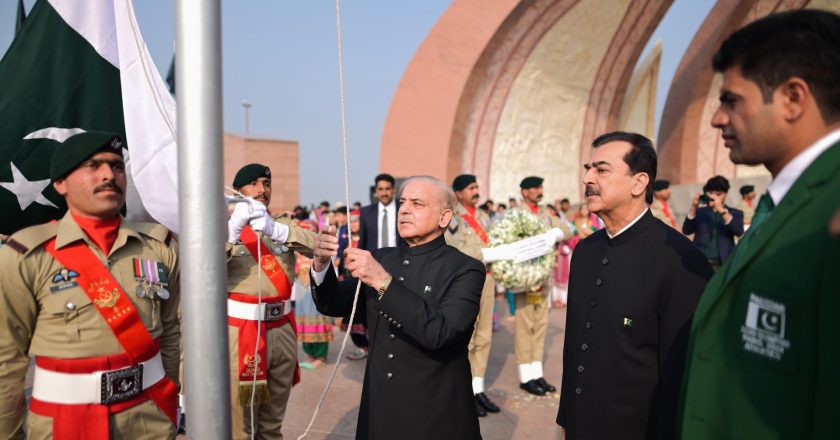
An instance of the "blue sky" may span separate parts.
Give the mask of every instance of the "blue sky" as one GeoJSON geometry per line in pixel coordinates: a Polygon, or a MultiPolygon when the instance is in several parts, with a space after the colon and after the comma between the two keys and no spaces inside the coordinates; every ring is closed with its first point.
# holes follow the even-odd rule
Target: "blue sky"
{"type": "MultiPolygon", "coordinates": [[[[252,135],[300,141],[301,171],[301,202],[313,204],[325,199],[333,203],[343,199],[343,183],[335,6],[333,1],[252,0],[223,2],[223,47],[224,131],[239,133],[244,132],[244,111],[241,104],[244,99],[252,102],[250,126],[252,135]]],[[[404,71],[415,51],[451,2],[446,0],[426,0],[407,2],[368,0],[342,3],[342,17],[348,136],[350,148],[350,191],[352,200],[365,200],[367,189],[378,170],[380,140],[388,108],[404,71]]],[[[710,0],[676,0],[650,41],[663,39],[663,51],[657,105],[659,116],[667,94],[667,88],[685,49],[714,2],[710,0]]],[[[138,0],[134,5],[143,36],[159,69],[165,77],[172,57],[174,34],[174,0],[138,0]]],[[[14,22],[17,0],[1,0],[0,5],[0,50],[5,52],[14,35],[14,22]]],[[[270,164],[275,172],[282,172],[283,164],[270,164]]],[[[28,10],[35,0],[23,0],[28,10]]]]}

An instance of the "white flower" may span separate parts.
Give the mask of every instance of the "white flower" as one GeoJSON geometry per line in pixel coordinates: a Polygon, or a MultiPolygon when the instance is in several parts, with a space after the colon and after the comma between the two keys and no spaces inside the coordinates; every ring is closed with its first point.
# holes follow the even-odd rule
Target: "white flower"
{"type": "MultiPolygon", "coordinates": [[[[520,263],[515,263],[511,260],[503,260],[495,262],[491,265],[491,271],[494,278],[508,289],[515,291],[537,290],[547,281],[552,271],[555,260],[554,252],[520,263]]],[[[494,247],[514,242],[546,232],[549,228],[548,224],[530,212],[519,208],[506,210],[503,216],[492,225],[489,230],[489,246],[494,247]]]]}

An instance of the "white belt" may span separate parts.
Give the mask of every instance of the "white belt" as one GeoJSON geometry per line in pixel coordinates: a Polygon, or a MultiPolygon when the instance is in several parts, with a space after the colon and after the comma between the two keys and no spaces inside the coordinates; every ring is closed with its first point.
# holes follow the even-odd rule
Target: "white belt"
{"type": "Polygon", "coordinates": [[[255,304],[236,301],[232,299],[228,299],[228,316],[234,318],[256,321],[263,321],[267,322],[276,321],[291,312],[291,306],[290,301],[285,301],[277,303],[267,303],[255,304]]]}
{"type": "Polygon", "coordinates": [[[67,373],[48,370],[35,365],[32,393],[32,397],[44,402],[59,404],[106,404],[120,402],[134,397],[163,379],[165,375],[160,351],[155,356],[145,362],[121,369],[97,371],[90,373],[67,373]]]}

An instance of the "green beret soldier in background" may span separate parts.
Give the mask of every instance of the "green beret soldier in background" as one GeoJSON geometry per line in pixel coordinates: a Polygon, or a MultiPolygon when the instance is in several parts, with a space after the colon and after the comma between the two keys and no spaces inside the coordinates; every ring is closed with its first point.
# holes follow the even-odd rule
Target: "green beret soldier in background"
{"type": "MultiPolygon", "coordinates": [[[[464,174],[456,177],[451,186],[458,200],[453,217],[445,234],[446,243],[457,248],[463,253],[480,261],[483,260],[481,249],[489,246],[489,239],[486,231],[490,224],[490,219],[487,213],[476,207],[480,197],[478,184],[474,175],[464,174]]],[[[480,417],[486,416],[488,412],[497,413],[501,410],[484,394],[484,376],[488,362],[491,344],[493,312],[495,297],[495,282],[488,269],[481,296],[479,312],[474,331],[468,347],[468,356],[471,367],[473,392],[475,396],[477,413],[480,417]]]]}
{"type": "Polygon", "coordinates": [[[228,309],[233,439],[250,439],[251,411],[253,404],[255,438],[268,439],[282,438],[281,430],[287,403],[292,386],[299,381],[296,329],[290,301],[291,289],[295,274],[295,252],[311,257],[316,235],[298,226],[290,216],[285,214],[274,218],[266,211],[271,199],[271,170],[262,164],[250,164],[241,168],[234,177],[233,187],[247,198],[237,203],[228,222],[227,264],[228,270],[228,309]],[[262,317],[261,322],[254,320],[254,316],[262,317]]]}
{"type": "Polygon", "coordinates": [[[669,201],[671,195],[670,182],[666,180],[656,180],[653,185],[654,193],[653,199],[649,206],[653,216],[659,219],[667,225],[675,229],[678,229],[676,220],[668,201],[669,201]]]}
{"type": "Polygon", "coordinates": [[[756,197],[755,187],[752,185],[744,185],[739,189],[742,199],[735,207],[743,212],[745,229],[752,223],[752,219],[755,211],[754,201],[756,197]]]}
{"type": "Polygon", "coordinates": [[[158,224],[129,222],[118,215],[125,203],[126,177],[121,138],[113,133],[85,132],[70,137],[55,151],[51,164],[51,180],[56,191],[66,199],[68,211],[62,220],[26,228],[12,235],[0,250],[0,431],[0,438],[23,438],[24,378],[32,357],[35,361],[32,395],[25,427],[29,438],[161,438],[175,438],[180,334],[177,312],[179,301],[177,248],[168,230],[158,224]]]}
{"type": "MultiPolygon", "coordinates": [[[[550,291],[549,279],[539,290],[515,294],[515,339],[514,348],[520,376],[520,388],[532,394],[540,396],[556,391],[556,387],[548,383],[544,378],[542,363],[548,324],[548,315],[550,303],[548,296],[550,291]]],[[[546,207],[538,206],[543,197],[543,177],[530,176],[523,179],[520,184],[521,193],[523,198],[523,207],[545,221],[549,228],[559,228],[562,233],[558,235],[557,241],[570,238],[573,234],[568,224],[552,214],[546,207]]]]}

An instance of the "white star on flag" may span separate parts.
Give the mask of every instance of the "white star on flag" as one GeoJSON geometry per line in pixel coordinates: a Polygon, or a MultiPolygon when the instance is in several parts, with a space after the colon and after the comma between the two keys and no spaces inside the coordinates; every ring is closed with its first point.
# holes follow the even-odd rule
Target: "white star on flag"
{"type": "Polygon", "coordinates": [[[0,182],[0,186],[13,193],[17,198],[22,211],[26,209],[30,204],[35,203],[56,208],[59,208],[42,195],[42,191],[50,185],[50,180],[28,181],[24,175],[18,170],[14,163],[10,163],[13,178],[13,182],[0,182]]]}

